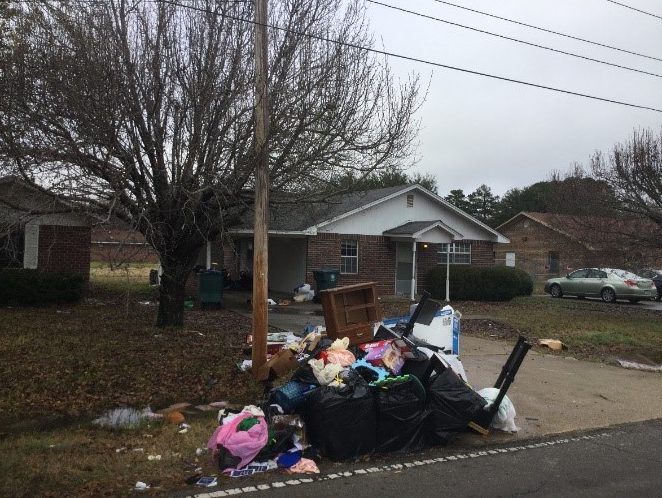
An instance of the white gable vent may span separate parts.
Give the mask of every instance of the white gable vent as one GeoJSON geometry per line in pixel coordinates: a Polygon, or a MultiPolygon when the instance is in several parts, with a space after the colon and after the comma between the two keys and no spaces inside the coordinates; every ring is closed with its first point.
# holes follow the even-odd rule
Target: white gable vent
{"type": "Polygon", "coordinates": [[[413,207],[414,205],[414,195],[412,194],[408,194],[406,197],[406,206],[409,207],[413,207]]]}

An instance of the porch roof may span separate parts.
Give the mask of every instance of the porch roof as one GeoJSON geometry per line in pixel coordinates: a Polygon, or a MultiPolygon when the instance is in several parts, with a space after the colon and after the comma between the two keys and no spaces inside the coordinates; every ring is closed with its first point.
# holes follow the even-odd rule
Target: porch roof
{"type": "Polygon", "coordinates": [[[439,229],[452,236],[453,239],[462,239],[463,235],[459,232],[451,228],[440,220],[434,220],[430,221],[419,221],[409,222],[394,228],[385,231],[382,233],[386,236],[410,238],[417,239],[421,238],[425,234],[435,229],[439,229]]]}

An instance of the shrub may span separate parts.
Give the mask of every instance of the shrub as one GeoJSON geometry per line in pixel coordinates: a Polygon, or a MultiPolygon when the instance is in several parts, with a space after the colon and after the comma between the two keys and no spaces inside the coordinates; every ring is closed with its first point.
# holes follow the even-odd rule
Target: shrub
{"type": "Polygon", "coordinates": [[[85,279],[83,275],[70,273],[49,273],[28,269],[8,269],[0,271],[0,306],[9,304],[23,306],[47,305],[57,303],[69,303],[79,301],[83,295],[85,284],[85,279]]]}
{"type": "MultiPolygon", "coordinates": [[[[450,273],[450,294],[453,299],[464,300],[493,301],[506,301],[518,296],[531,295],[533,288],[533,282],[530,276],[523,270],[503,266],[487,267],[452,266],[450,273]]],[[[427,276],[428,290],[432,295],[434,299],[446,299],[446,267],[441,265],[432,269],[427,276]]]]}

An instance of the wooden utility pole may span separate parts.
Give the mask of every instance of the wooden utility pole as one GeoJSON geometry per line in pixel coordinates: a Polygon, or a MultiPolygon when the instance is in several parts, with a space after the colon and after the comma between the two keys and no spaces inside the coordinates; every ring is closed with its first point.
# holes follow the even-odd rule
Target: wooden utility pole
{"type": "Polygon", "coordinates": [[[255,144],[257,156],[255,194],[254,242],[253,263],[253,288],[252,301],[253,317],[252,340],[252,373],[258,375],[258,370],[266,361],[266,350],[268,319],[267,301],[268,297],[268,227],[269,181],[267,137],[268,133],[268,100],[267,79],[268,61],[267,26],[267,0],[255,0],[255,84],[256,88],[255,107],[255,144]]]}

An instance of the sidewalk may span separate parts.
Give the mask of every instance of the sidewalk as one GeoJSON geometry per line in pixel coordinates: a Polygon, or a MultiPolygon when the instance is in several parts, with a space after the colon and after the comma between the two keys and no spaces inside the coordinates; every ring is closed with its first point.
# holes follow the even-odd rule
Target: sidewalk
{"type": "MultiPolygon", "coordinates": [[[[600,428],[616,424],[662,418],[662,374],[631,370],[596,362],[580,361],[571,357],[572,351],[564,352],[565,356],[543,354],[532,350],[528,353],[507,395],[514,403],[517,413],[516,423],[521,429],[517,437],[530,438],[572,431],[600,428]]],[[[460,335],[460,355],[469,381],[475,389],[493,386],[512,348],[512,343],[460,335]]],[[[309,322],[316,325],[324,323],[320,305],[309,303],[298,303],[285,307],[280,307],[269,312],[269,325],[291,331],[301,331],[309,322]]],[[[235,306],[230,302],[226,302],[227,307],[249,317],[250,313],[245,306],[235,306]]],[[[490,434],[489,439],[513,438],[509,435],[496,432],[490,434]]]]}

